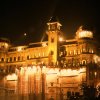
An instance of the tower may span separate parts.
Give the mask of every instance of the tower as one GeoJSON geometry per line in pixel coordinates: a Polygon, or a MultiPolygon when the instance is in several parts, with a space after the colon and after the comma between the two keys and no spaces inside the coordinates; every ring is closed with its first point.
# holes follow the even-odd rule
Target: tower
{"type": "Polygon", "coordinates": [[[57,63],[58,58],[58,54],[59,50],[58,51],[59,47],[59,38],[61,33],[60,28],[62,25],[57,21],[58,20],[54,17],[53,16],[47,24],[48,28],[47,32],[48,38],[48,47],[49,61],[49,65],[56,65],[57,63]]]}

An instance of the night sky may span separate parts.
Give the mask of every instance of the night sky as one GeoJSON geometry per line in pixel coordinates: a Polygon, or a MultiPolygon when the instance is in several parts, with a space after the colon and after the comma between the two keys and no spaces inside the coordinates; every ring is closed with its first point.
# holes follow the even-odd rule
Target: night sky
{"type": "Polygon", "coordinates": [[[62,27],[61,29],[66,37],[67,38],[65,39],[70,38],[75,36],[75,33],[79,27],[79,26],[83,25],[83,28],[89,30],[93,31],[94,33],[95,38],[99,41],[100,39],[100,25],[99,21],[100,17],[99,12],[100,14],[99,7],[99,0],[31,0],[33,1],[27,0],[11,0],[13,1],[7,0],[2,0],[2,3],[0,0],[0,37],[5,37],[10,39],[13,44],[19,45],[26,44],[32,42],[40,42],[41,40],[45,40],[46,35],[45,35],[47,28],[47,27],[46,23],[49,21],[50,17],[55,16],[57,17],[62,25],[62,27]],[[26,36],[24,35],[26,32],[26,36]]]}

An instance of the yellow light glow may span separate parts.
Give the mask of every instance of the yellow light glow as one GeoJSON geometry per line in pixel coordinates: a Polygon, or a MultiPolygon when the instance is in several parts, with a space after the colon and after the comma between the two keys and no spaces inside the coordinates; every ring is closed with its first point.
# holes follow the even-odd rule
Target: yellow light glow
{"type": "Polygon", "coordinates": [[[49,69],[47,73],[48,74],[56,74],[58,73],[54,70],[56,69],[49,69]]]}
{"type": "Polygon", "coordinates": [[[81,68],[79,71],[79,73],[86,72],[86,68],[81,68]]]}
{"type": "Polygon", "coordinates": [[[8,48],[8,44],[6,43],[5,42],[5,47],[8,48]]]}
{"type": "Polygon", "coordinates": [[[78,70],[66,69],[61,70],[61,76],[76,76],[80,74],[81,72],[85,72],[87,70],[84,68],[82,68],[78,70]]]}
{"type": "Polygon", "coordinates": [[[100,57],[96,55],[94,55],[93,58],[95,63],[100,63],[100,57]]]}
{"type": "Polygon", "coordinates": [[[24,37],[25,36],[28,34],[24,33],[24,37]]]}
{"type": "Polygon", "coordinates": [[[63,41],[63,38],[61,37],[59,37],[59,41],[63,41]]]}
{"type": "Polygon", "coordinates": [[[46,43],[42,43],[42,46],[45,47],[48,45],[46,43]]]}
{"type": "Polygon", "coordinates": [[[24,74],[24,69],[25,68],[21,67],[20,74],[24,74]]]}
{"type": "Polygon", "coordinates": [[[18,47],[18,48],[19,53],[22,49],[22,47],[18,47]]]}
{"type": "Polygon", "coordinates": [[[42,71],[44,73],[46,73],[46,66],[43,66],[42,71]]]}
{"type": "Polygon", "coordinates": [[[32,72],[35,73],[36,73],[36,69],[37,71],[36,66],[33,66],[32,68],[32,72]]]}
{"type": "Polygon", "coordinates": [[[80,32],[79,33],[79,38],[84,38],[85,37],[89,38],[93,38],[93,33],[90,31],[82,31],[80,32]]]}
{"type": "Polygon", "coordinates": [[[95,78],[97,76],[97,72],[94,72],[95,78]]]}
{"type": "Polygon", "coordinates": [[[9,75],[6,77],[7,81],[16,81],[18,78],[16,74],[15,73],[10,75],[9,75]]]}

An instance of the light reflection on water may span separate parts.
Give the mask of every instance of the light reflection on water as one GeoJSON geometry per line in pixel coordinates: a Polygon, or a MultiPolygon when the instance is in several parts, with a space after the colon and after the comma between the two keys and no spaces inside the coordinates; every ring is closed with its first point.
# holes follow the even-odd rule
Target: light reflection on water
{"type": "Polygon", "coordinates": [[[36,67],[24,67],[26,68],[22,68],[19,70],[17,69],[15,73],[16,74],[12,74],[4,77],[5,78],[0,79],[0,100],[43,100],[41,99],[43,95],[43,79],[42,81],[43,77],[42,79],[43,75],[42,71],[39,66],[37,70],[36,67]]]}

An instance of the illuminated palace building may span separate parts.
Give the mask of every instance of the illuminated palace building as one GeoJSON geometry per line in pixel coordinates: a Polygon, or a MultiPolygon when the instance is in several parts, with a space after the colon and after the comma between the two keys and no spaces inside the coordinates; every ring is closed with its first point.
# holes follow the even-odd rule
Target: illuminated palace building
{"type": "Polygon", "coordinates": [[[78,30],[77,30],[75,38],[73,39],[66,40],[61,38],[62,37],[62,33],[60,29],[61,25],[62,26],[59,22],[54,20],[50,20],[47,24],[47,29],[48,41],[33,43],[29,43],[28,45],[24,46],[12,46],[10,42],[7,40],[3,38],[0,39],[0,73],[3,78],[0,78],[0,87],[1,87],[3,87],[1,91],[1,88],[0,88],[0,92],[2,95],[6,95],[5,98],[13,97],[9,99],[16,100],[66,100],[71,95],[83,95],[83,89],[85,85],[88,87],[93,86],[97,88],[100,86],[100,69],[99,64],[100,60],[98,52],[97,43],[94,39],[93,36],[93,32],[87,30],[83,30],[81,26],[78,30]]]}

